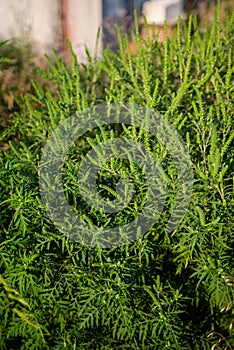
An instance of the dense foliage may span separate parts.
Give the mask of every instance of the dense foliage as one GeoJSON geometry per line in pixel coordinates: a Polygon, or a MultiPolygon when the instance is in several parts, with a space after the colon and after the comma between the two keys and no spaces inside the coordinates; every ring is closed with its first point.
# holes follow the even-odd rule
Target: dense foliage
{"type": "MultiPolygon", "coordinates": [[[[234,214],[233,181],[233,73],[234,16],[228,18],[226,27],[221,29],[217,14],[213,26],[207,33],[200,33],[195,18],[190,18],[188,24],[180,21],[172,40],[166,39],[164,43],[158,43],[156,35],[142,39],[136,29],[133,39],[136,55],[130,52],[128,38],[119,38],[120,49],[116,54],[105,48],[102,59],[93,59],[88,56],[89,64],[79,65],[72,51],[70,68],[55,54],[54,63],[49,57],[50,68],[40,73],[53,84],[53,92],[41,87],[37,81],[33,82],[35,92],[25,97],[11,124],[0,134],[0,144],[9,144],[9,149],[0,153],[0,190],[1,194],[0,231],[0,343],[1,349],[174,349],[230,349],[234,346],[233,337],[234,300],[233,219],[234,214]],[[183,221],[171,234],[167,234],[165,228],[168,218],[168,211],[175,195],[172,191],[160,219],[149,232],[132,244],[106,249],[88,247],[71,240],[56,230],[46,213],[40,197],[38,181],[38,167],[43,147],[48,137],[58,124],[73,113],[79,113],[89,107],[102,102],[131,102],[154,109],[171,122],[189,148],[194,174],[194,188],[189,208],[183,221]]],[[[94,143],[106,136],[111,136],[107,130],[94,131],[77,141],[69,155],[71,161],[64,167],[64,189],[69,200],[80,209],[76,202],[77,188],[75,176],[78,164],[74,160],[85,155],[94,143]]],[[[150,134],[142,138],[162,162],[169,182],[177,181],[166,147],[154,147],[154,138],[149,142],[150,134]]],[[[110,175],[107,170],[100,180],[107,190],[111,186],[110,175]]],[[[141,131],[128,128],[119,132],[134,136],[141,131]]],[[[97,223],[99,219],[87,211],[86,215],[97,223]]],[[[86,209],[85,202],[79,205],[86,209]]],[[[116,172],[119,166],[115,163],[116,172]]]]}

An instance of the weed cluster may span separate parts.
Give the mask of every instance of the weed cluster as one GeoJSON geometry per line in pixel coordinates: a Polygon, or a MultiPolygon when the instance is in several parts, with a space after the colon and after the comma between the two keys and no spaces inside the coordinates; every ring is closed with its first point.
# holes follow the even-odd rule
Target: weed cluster
{"type": "MultiPolygon", "coordinates": [[[[132,39],[138,55],[134,56],[130,53],[128,38],[119,38],[120,49],[116,54],[105,48],[102,60],[92,59],[88,53],[89,64],[79,66],[75,55],[70,47],[71,67],[67,68],[62,59],[55,54],[55,62],[48,58],[50,69],[41,72],[42,76],[55,84],[57,90],[56,97],[37,82],[33,81],[34,93],[25,96],[9,127],[0,134],[0,143],[9,143],[9,150],[0,153],[0,189],[1,193],[0,232],[0,349],[7,349],[181,349],[230,349],[234,346],[233,337],[234,300],[233,219],[234,215],[233,186],[233,93],[233,64],[234,16],[229,16],[225,28],[221,29],[219,16],[217,12],[214,23],[209,32],[200,34],[195,17],[191,17],[188,24],[178,20],[177,29],[172,39],[160,44],[155,36],[142,39],[137,30],[132,39]],[[126,102],[143,106],[156,110],[172,124],[188,147],[194,170],[194,185],[192,198],[184,219],[172,233],[168,234],[165,229],[174,198],[173,185],[176,181],[176,174],[168,150],[148,134],[139,129],[130,128],[114,130],[114,136],[123,134],[140,139],[160,161],[166,174],[169,187],[167,206],[153,228],[133,243],[107,249],[93,248],[74,242],[55,228],[47,215],[40,196],[38,167],[43,147],[48,137],[58,124],[74,113],[78,114],[90,107],[103,102],[126,102]]],[[[96,212],[92,213],[77,195],[76,173],[81,159],[91,147],[106,138],[113,137],[110,130],[106,128],[92,131],[77,141],[69,153],[67,162],[63,169],[64,191],[72,206],[97,225],[103,225],[103,217],[96,212]]],[[[99,174],[99,186],[103,196],[115,196],[111,170],[118,174],[120,161],[116,161],[99,174]]],[[[128,163],[124,174],[130,174],[138,181],[141,177],[136,168],[134,173],[128,163]]],[[[144,190],[137,189],[138,195],[132,209],[145,195],[144,190]]],[[[123,225],[127,217],[123,215],[114,224],[123,225]]]]}

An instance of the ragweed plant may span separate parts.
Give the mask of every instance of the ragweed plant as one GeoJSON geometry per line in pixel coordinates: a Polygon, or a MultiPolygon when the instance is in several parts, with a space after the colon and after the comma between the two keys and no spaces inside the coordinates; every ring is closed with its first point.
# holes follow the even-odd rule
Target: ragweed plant
{"type": "Polygon", "coordinates": [[[190,17],[188,24],[179,20],[173,39],[158,43],[156,34],[146,39],[141,38],[137,30],[132,35],[133,44],[137,47],[137,55],[133,56],[130,51],[128,38],[119,36],[119,50],[116,54],[106,48],[100,61],[90,59],[89,64],[81,67],[70,47],[71,66],[67,67],[61,58],[56,55],[54,61],[48,58],[51,67],[41,74],[57,86],[56,97],[35,81],[33,94],[22,97],[21,111],[16,113],[11,125],[0,138],[0,143],[8,141],[10,149],[0,153],[0,177],[1,200],[0,225],[0,296],[0,348],[5,349],[213,349],[229,349],[233,347],[234,292],[233,229],[233,110],[233,28],[234,16],[228,17],[226,27],[221,29],[217,12],[212,30],[200,34],[196,18],[190,17]],[[81,161],[91,148],[96,148],[103,141],[125,135],[130,139],[139,141],[160,161],[167,184],[167,200],[161,216],[150,230],[134,242],[107,249],[93,248],[74,241],[58,230],[50,220],[41,199],[39,188],[39,164],[46,141],[53,131],[71,115],[80,113],[100,103],[127,102],[156,110],[172,124],[188,147],[194,172],[193,194],[185,217],[170,234],[165,230],[178,188],[177,173],[170,153],[165,145],[150,133],[139,127],[119,125],[99,127],[90,130],[76,141],[68,152],[62,173],[64,193],[74,212],[96,225],[122,226],[144,206],[148,186],[143,173],[134,162],[111,158],[97,175],[97,188],[103,198],[115,199],[118,195],[115,185],[121,177],[131,178],[135,193],[126,211],[105,218],[100,211],[94,210],[80,197],[77,174],[81,161]]]}

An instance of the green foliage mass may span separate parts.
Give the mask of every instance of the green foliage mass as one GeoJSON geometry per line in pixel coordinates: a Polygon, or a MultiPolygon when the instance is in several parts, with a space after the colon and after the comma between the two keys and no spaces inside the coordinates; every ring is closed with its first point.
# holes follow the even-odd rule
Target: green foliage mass
{"type": "MultiPolygon", "coordinates": [[[[233,227],[234,208],[233,191],[234,186],[233,169],[233,91],[233,62],[234,16],[230,16],[224,29],[219,25],[219,16],[217,13],[212,29],[200,34],[195,17],[191,17],[187,24],[179,20],[173,39],[167,39],[162,43],[157,42],[157,35],[142,39],[137,31],[132,35],[137,55],[130,54],[128,38],[119,38],[119,50],[116,54],[105,48],[102,59],[91,58],[87,52],[88,64],[79,65],[70,47],[71,63],[69,67],[56,54],[53,62],[49,57],[50,68],[40,73],[53,84],[52,90],[42,88],[37,81],[33,82],[34,93],[22,97],[21,110],[15,114],[10,126],[0,134],[0,144],[8,142],[10,149],[0,153],[0,250],[0,348],[9,350],[76,349],[229,349],[233,347],[234,292],[233,227]],[[153,228],[136,242],[109,249],[91,248],[75,242],[58,232],[46,214],[40,195],[38,180],[38,167],[43,147],[48,137],[58,124],[74,113],[79,113],[89,107],[106,102],[130,102],[154,109],[171,122],[189,148],[194,174],[194,188],[189,208],[183,220],[172,233],[167,234],[165,229],[170,209],[174,199],[173,184],[177,179],[168,151],[149,135],[133,128],[117,131],[122,135],[141,137],[143,141],[162,163],[170,185],[167,206],[153,228]]],[[[63,175],[65,192],[71,204],[85,213],[90,220],[98,224],[103,223],[103,217],[88,212],[84,202],[77,202],[77,190],[76,177],[78,162],[94,144],[111,135],[109,128],[88,134],[78,140],[69,154],[63,175]]],[[[100,176],[103,194],[115,196],[110,177],[110,163],[100,176]]],[[[112,165],[116,173],[120,167],[116,160],[112,165]]],[[[139,189],[135,201],[146,194],[139,189]]],[[[116,223],[123,225],[125,218],[121,215],[116,223]]],[[[126,164],[126,174],[132,171],[126,164]]],[[[136,179],[141,176],[136,168],[136,179]]]]}

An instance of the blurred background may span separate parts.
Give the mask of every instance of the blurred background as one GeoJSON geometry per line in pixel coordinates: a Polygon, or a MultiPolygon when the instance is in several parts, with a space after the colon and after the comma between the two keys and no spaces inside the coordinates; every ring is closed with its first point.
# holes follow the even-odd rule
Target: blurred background
{"type": "MultiPolygon", "coordinates": [[[[84,49],[85,45],[93,56],[94,53],[98,27],[102,29],[98,47],[98,55],[101,55],[101,49],[108,44],[113,50],[117,50],[117,41],[115,29],[115,24],[119,25],[122,34],[130,33],[133,26],[133,14],[135,9],[140,19],[142,10],[143,11],[149,24],[154,24],[160,30],[165,20],[168,24],[168,26],[173,28],[179,15],[184,17],[188,16],[190,12],[197,12],[202,20],[209,20],[209,12],[216,0],[153,0],[149,1],[143,0],[57,0],[53,1],[43,0],[0,0],[0,14],[1,18],[0,33],[0,40],[15,39],[30,43],[35,50],[42,53],[46,52],[50,54],[53,47],[57,52],[66,51],[66,37],[70,40],[74,50],[81,62],[87,60],[84,49]]],[[[233,6],[233,0],[220,0],[224,4],[229,4],[229,8],[233,6]]],[[[159,41],[163,39],[159,34],[159,41]]]]}

